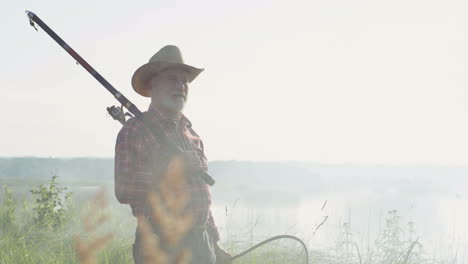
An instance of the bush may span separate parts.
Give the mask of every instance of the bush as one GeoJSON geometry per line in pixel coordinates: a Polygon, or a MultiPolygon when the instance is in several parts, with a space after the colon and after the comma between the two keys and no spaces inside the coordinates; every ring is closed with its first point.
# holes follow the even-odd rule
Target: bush
{"type": "Polygon", "coordinates": [[[37,227],[51,229],[53,230],[62,229],[67,220],[67,211],[71,204],[71,199],[72,193],[64,191],[68,188],[59,186],[55,179],[58,177],[53,175],[47,187],[42,184],[35,189],[30,190],[35,200],[35,204],[33,207],[33,221],[37,227]]]}

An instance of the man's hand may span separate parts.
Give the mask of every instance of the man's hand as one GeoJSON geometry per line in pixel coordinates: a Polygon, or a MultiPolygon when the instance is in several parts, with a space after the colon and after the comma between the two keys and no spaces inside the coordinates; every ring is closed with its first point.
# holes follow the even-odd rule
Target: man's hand
{"type": "Polygon", "coordinates": [[[229,253],[217,243],[216,242],[214,246],[215,248],[216,260],[216,264],[231,264],[232,262],[232,255],[229,253]]]}

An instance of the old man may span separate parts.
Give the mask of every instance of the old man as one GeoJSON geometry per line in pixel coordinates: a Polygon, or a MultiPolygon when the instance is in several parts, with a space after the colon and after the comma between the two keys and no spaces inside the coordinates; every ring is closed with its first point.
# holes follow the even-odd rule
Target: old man
{"type": "MultiPolygon", "coordinates": [[[[168,175],[168,168],[175,155],[169,150],[166,143],[170,141],[184,151],[182,160],[186,168],[184,172],[185,186],[182,190],[188,199],[184,210],[190,212],[191,218],[191,228],[185,233],[181,244],[190,251],[191,259],[190,263],[197,264],[231,263],[231,255],[218,244],[220,237],[210,209],[211,201],[210,189],[206,181],[197,171],[207,171],[207,162],[204,152],[203,142],[194,130],[191,123],[182,112],[187,100],[189,89],[189,85],[203,70],[184,63],[179,48],[170,44],[159,50],[148,62],[137,69],[132,78],[132,85],[135,91],[142,96],[152,98],[148,111],[144,113],[144,121],[134,118],[129,119],[122,128],[117,137],[115,152],[115,195],[119,202],[130,205],[133,215],[140,219],[147,219],[152,231],[161,238],[161,231],[154,216],[154,207],[159,205],[150,202],[149,195],[152,191],[158,193],[160,180],[168,175]],[[148,127],[155,127],[165,134],[165,142],[151,131],[148,127]]],[[[144,251],[145,241],[140,226],[138,226],[133,247],[133,257],[136,264],[145,263],[144,251]]],[[[176,263],[178,251],[169,248],[164,239],[159,239],[159,246],[169,254],[168,259],[169,263],[176,263]]]]}

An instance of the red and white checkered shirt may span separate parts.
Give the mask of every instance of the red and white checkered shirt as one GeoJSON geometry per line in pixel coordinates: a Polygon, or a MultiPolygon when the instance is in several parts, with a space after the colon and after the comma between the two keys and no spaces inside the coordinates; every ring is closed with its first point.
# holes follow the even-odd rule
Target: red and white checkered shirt
{"type": "MultiPolygon", "coordinates": [[[[133,215],[143,215],[151,218],[151,209],[147,198],[149,193],[158,189],[158,182],[164,175],[171,157],[169,153],[142,121],[134,117],[126,122],[117,136],[115,152],[115,194],[118,202],[131,205],[133,215]]],[[[191,127],[190,121],[183,115],[179,121],[168,120],[154,106],[150,105],[149,109],[145,114],[149,123],[158,127],[165,133],[168,138],[185,151],[190,151],[194,154],[200,169],[207,170],[207,160],[204,153],[203,142],[191,127]]],[[[207,230],[215,242],[219,241],[219,234],[211,212],[211,196],[209,187],[200,176],[193,173],[186,175],[186,186],[183,191],[189,192],[189,203],[188,208],[191,212],[196,226],[206,225],[207,230]]]]}

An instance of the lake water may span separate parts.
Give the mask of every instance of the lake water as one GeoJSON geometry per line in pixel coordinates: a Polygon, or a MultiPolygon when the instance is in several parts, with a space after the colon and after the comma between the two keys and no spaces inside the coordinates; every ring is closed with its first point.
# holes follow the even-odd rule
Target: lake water
{"type": "Polygon", "coordinates": [[[408,222],[414,222],[414,232],[411,239],[419,238],[426,252],[430,252],[430,256],[434,258],[452,258],[457,255],[457,264],[468,260],[468,193],[409,196],[410,195],[400,195],[396,192],[375,193],[364,189],[349,192],[332,192],[313,196],[309,195],[294,196],[290,193],[277,193],[269,192],[261,199],[253,199],[246,197],[215,202],[213,210],[216,221],[222,232],[223,239],[234,240],[245,240],[252,237],[258,241],[274,235],[287,234],[296,235],[306,241],[310,249],[325,250],[333,250],[344,229],[342,225],[346,222],[350,223],[352,239],[361,249],[361,253],[375,242],[384,229],[386,220],[390,215],[387,211],[396,210],[402,230],[407,235],[402,235],[402,239],[410,239],[408,229],[408,222]],[[279,202],[282,198],[288,202],[284,203],[279,202]],[[325,222],[316,230],[326,217],[325,222]]]}

